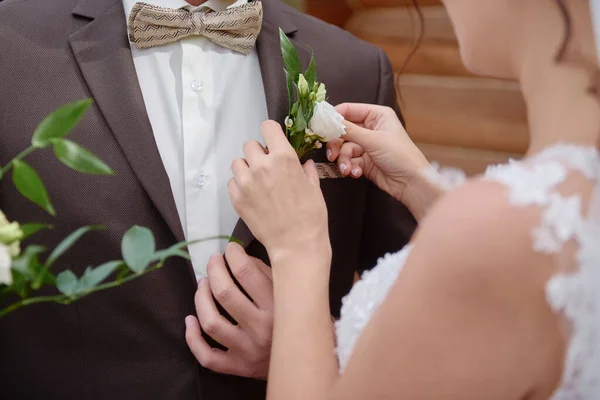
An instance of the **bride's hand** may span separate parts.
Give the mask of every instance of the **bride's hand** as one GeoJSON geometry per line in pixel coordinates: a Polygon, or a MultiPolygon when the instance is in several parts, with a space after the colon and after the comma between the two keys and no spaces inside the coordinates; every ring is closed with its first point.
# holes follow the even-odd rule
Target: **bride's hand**
{"type": "Polygon", "coordinates": [[[342,174],[354,178],[366,177],[375,183],[378,187],[406,205],[418,220],[439,193],[439,189],[427,179],[426,172],[430,165],[424,155],[412,141],[403,127],[394,110],[388,107],[367,104],[345,103],[336,107],[346,120],[346,134],[342,139],[327,143],[327,156],[330,161],[336,160],[342,174]]]}
{"type": "Polygon", "coordinates": [[[251,141],[244,144],[244,159],[235,159],[232,165],[233,177],[229,182],[229,193],[235,209],[255,236],[266,247],[272,262],[279,257],[312,252],[329,258],[331,251],[328,233],[327,209],[320,187],[318,173],[313,162],[309,160],[303,167],[281,128],[276,122],[266,121],[262,127],[262,132],[268,151],[257,141],[251,141]]]}

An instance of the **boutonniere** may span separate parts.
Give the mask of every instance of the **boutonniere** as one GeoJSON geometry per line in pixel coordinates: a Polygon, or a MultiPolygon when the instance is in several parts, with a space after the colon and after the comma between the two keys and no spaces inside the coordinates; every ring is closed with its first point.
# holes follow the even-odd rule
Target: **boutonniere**
{"type": "Polygon", "coordinates": [[[300,60],[297,51],[284,32],[280,28],[280,37],[281,51],[285,66],[286,80],[290,108],[284,122],[286,135],[290,143],[295,150],[299,158],[302,158],[314,150],[322,147],[322,143],[336,139],[345,134],[344,118],[332,105],[327,102],[327,93],[325,84],[317,81],[317,68],[313,53],[308,67],[303,73],[300,60]]]}

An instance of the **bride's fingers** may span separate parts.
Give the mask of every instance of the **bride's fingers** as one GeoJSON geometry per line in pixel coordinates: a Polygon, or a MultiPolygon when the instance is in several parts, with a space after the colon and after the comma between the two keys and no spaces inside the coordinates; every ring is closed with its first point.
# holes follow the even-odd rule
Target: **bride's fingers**
{"type": "Polygon", "coordinates": [[[326,147],[326,152],[327,158],[330,162],[334,162],[337,158],[339,155],[340,150],[344,142],[344,140],[340,138],[327,142],[326,147]]]}
{"type": "Polygon", "coordinates": [[[351,160],[351,165],[350,176],[353,178],[359,178],[362,176],[364,168],[364,159],[362,158],[355,158],[351,160]]]}
{"type": "Polygon", "coordinates": [[[308,160],[303,166],[305,172],[310,182],[318,187],[320,186],[320,181],[317,168],[313,160],[308,160]]]}
{"type": "Polygon", "coordinates": [[[337,161],[339,169],[343,176],[348,176],[351,172],[351,163],[352,159],[361,157],[364,153],[364,150],[358,144],[347,142],[342,145],[337,161]]]}

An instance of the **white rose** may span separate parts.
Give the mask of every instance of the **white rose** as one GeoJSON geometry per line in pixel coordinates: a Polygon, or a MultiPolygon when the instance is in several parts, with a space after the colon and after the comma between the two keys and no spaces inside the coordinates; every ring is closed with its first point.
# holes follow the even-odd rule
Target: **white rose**
{"type": "Polygon", "coordinates": [[[343,123],[344,119],[342,115],[337,112],[335,108],[327,102],[323,101],[316,104],[312,118],[309,124],[309,127],[312,132],[321,138],[325,143],[345,135],[345,127],[343,123]]]}
{"type": "Polygon", "coordinates": [[[12,263],[10,248],[4,244],[0,244],[0,284],[4,284],[8,285],[12,284],[11,261],[12,263]]]}

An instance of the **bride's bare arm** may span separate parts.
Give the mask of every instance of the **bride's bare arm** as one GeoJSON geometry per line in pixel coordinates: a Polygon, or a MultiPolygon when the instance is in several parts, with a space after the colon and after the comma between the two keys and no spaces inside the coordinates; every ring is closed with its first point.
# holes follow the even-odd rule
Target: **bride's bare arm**
{"type": "Polygon", "coordinates": [[[276,305],[275,328],[268,396],[270,400],[289,399],[339,400],[390,399],[523,399],[532,394],[545,398],[550,395],[560,376],[561,339],[557,320],[545,301],[544,284],[552,273],[539,255],[532,252],[530,230],[539,216],[530,210],[513,208],[508,205],[498,184],[487,182],[477,182],[445,196],[424,220],[414,242],[414,248],[399,278],[385,301],[361,336],[343,375],[338,375],[330,324],[328,318],[327,289],[323,271],[327,266],[317,257],[297,255],[277,260],[274,269],[283,275],[274,276],[276,305]]]}

